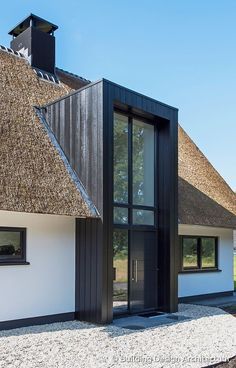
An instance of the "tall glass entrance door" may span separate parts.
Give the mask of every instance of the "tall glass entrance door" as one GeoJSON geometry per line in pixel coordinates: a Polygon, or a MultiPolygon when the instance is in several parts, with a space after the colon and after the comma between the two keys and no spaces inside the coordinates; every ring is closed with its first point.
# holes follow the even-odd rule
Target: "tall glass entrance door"
{"type": "Polygon", "coordinates": [[[113,239],[113,267],[114,271],[113,280],[113,303],[114,311],[119,313],[128,311],[132,313],[139,312],[156,307],[157,283],[157,220],[156,171],[157,131],[153,122],[128,114],[120,112],[114,112],[113,135],[113,222],[114,226],[113,239]]]}
{"type": "Polygon", "coordinates": [[[118,314],[130,312],[131,313],[136,313],[156,308],[157,304],[157,243],[155,231],[143,231],[137,230],[131,231],[119,229],[114,231],[113,242],[113,250],[114,254],[113,263],[114,274],[113,289],[113,303],[114,313],[118,314]]]}
{"type": "Polygon", "coordinates": [[[129,286],[130,284],[129,293],[129,308],[131,313],[140,312],[156,308],[157,304],[157,256],[156,252],[157,248],[156,243],[156,236],[155,232],[133,231],[131,235],[130,250],[130,275],[129,286]]]}

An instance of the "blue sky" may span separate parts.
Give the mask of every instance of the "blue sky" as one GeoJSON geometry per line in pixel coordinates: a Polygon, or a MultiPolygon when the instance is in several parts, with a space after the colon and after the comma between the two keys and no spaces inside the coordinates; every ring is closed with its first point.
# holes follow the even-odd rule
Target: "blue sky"
{"type": "Polygon", "coordinates": [[[117,1],[91,0],[56,0],[47,1],[17,0],[9,2],[5,1],[1,3],[0,44],[7,45],[11,42],[7,32],[30,12],[45,18],[59,26],[59,30],[55,34],[57,41],[57,66],[78,74],[91,80],[106,78],[179,108],[179,122],[232,188],[236,191],[236,52],[235,37],[236,0],[200,0],[196,1],[184,0],[121,0],[117,1]]]}

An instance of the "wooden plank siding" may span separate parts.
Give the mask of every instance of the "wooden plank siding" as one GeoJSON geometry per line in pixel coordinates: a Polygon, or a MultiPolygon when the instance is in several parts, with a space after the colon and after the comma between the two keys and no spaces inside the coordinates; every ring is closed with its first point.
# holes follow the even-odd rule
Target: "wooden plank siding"
{"type": "Polygon", "coordinates": [[[104,300],[104,292],[106,292],[106,283],[104,291],[104,281],[107,277],[106,272],[106,266],[104,263],[103,250],[103,227],[101,219],[96,218],[92,219],[93,218],[87,219],[76,219],[76,278],[75,282],[76,286],[76,293],[75,304],[76,318],[87,321],[91,321],[99,323],[107,323],[107,308],[103,308],[104,300]]]}
{"type": "Polygon", "coordinates": [[[178,159],[177,124],[171,124],[171,122],[176,120],[175,112],[173,112],[173,118],[167,123],[166,121],[159,124],[159,161],[158,165],[159,171],[159,183],[158,187],[159,209],[159,219],[158,230],[159,234],[158,261],[158,269],[159,267],[158,279],[159,285],[167,285],[163,288],[159,287],[158,300],[159,308],[167,312],[172,312],[176,310],[178,302],[178,271],[179,247],[177,246],[178,242],[178,227],[176,219],[178,211],[178,197],[176,194],[176,189],[178,186],[178,159]]]}
{"type": "Polygon", "coordinates": [[[88,88],[86,88],[57,101],[46,107],[46,119],[49,125],[62,148],[72,168],[78,175],[88,194],[97,208],[101,216],[103,215],[103,179],[102,175],[103,169],[103,132],[102,99],[102,83],[98,83],[88,88]]]}
{"type": "Polygon", "coordinates": [[[177,310],[177,272],[178,264],[177,209],[177,109],[103,79],[95,83],[90,84],[75,92],[45,107],[46,119],[65,153],[72,167],[78,175],[87,192],[101,215],[101,219],[76,219],[76,226],[76,314],[79,319],[99,323],[110,323],[113,318],[112,300],[113,288],[113,247],[112,243],[113,229],[113,112],[115,107],[136,115],[153,119],[159,130],[159,147],[157,156],[158,174],[156,179],[158,187],[158,234],[159,276],[158,297],[161,309],[168,312],[177,310]]]}

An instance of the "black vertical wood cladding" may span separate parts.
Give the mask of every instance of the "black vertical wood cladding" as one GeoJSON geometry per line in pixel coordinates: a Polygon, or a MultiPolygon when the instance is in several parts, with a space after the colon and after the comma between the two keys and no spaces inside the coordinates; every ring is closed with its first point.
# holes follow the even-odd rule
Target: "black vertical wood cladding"
{"type": "Polygon", "coordinates": [[[78,175],[87,192],[102,216],[103,209],[103,196],[102,192],[103,188],[103,136],[102,95],[102,83],[97,83],[90,87],[79,91],[75,94],[70,95],[47,106],[46,118],[48,123],[55,135],[70,163],[72,167],[78,175]]]}
{"type": "Polygon", "coordinates": [[[178,245],[178,237],[177,218],[178,214],[177,209],[177,196],[176,189],[178,186],[177,175],[178,155],[177,151],[178,147],[177,137],[178,133],[177,128],[178,130],[177,124],[171,123],[177,121],[177,112],[173,111],[173,118],[168,122],[160,123],[159,132],[159,184],[158,188],[159,208],[159,236],[158,259],[158,266],[159,270],[158,277],[159,288],[158,299],[159,308],[167,312],[173,312],[177,310],[178,302],[178,266],[179,262],[178,245]]]}
{"type": "Polygon", "coordinates": [[[90,321],[101,323],[106,323],[107,321],[106,315],[104,319],[102,308],[103,304],[103,289],[102,284],[104,269],[103,259],[101,250],[103,242],[102,236],[103,231],[102,230],[103,227],[101,219],[76,219],[76,296],[75,301],[76,317],[81,320],[90,321]]]}
{"type": "Polygon", "coordinates": [[[177,219],[177,110],[171,107],[120,86],[106,80],[101,80],[82,89],[48,106],[46,116],[48,122],[71,164],[100,213],[102,219],[76,219],[76,311],[78,319],[100,323],[107,323],[112,321],[113,254],[112,244],[113,222],[113,114],[114,106],[122,107],[128,111],[145,116],[151,117],[159,129],[158,170],[157,180],[159,201],[158,206],[158,247],[159,265],[158,298],[159,308],[167,312],[177,310],[177,276],[178,254],[177,219]]]}

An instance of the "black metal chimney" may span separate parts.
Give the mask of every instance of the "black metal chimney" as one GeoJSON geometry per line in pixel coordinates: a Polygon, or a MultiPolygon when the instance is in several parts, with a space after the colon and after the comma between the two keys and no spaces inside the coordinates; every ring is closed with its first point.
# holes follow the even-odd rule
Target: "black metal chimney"
{"type": "Polygon", "coordinates": [[[37,16],[31,14],[21,22],[8,33],[13,36],[10,47],[15,51],[23,53],[28,59],[31,66],[38,69],[54,74],[55,66],[55,42],[54,31],[59,27],[37,16]]]}

